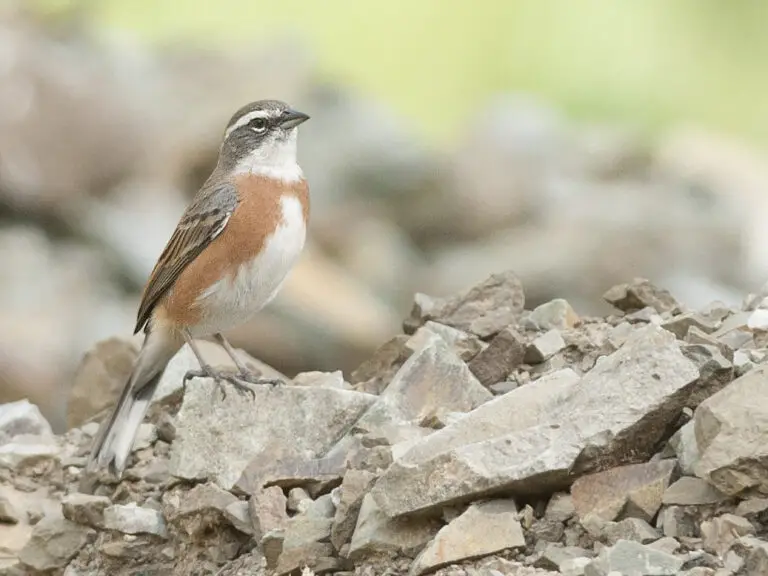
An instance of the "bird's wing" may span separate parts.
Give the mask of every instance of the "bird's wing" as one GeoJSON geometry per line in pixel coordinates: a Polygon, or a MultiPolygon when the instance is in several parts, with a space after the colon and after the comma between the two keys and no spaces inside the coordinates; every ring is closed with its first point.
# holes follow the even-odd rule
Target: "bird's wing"
{"type": "Polygon", "coordinates": [[[196,257],[222,232],[239,201],[237,193],[233,185],[227,182],[217,182],[204,185],[182,216],[174,232],[160,256],[148,280],[143,293],[137,316],[136,333],[145,325],[158,301],[173,284],[186,266],[196,257]]]}

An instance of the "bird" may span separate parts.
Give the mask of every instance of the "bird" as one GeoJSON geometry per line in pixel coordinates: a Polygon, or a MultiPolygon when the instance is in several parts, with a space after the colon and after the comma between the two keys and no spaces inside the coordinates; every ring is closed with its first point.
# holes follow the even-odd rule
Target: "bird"
{"type": "Polygon", "coordinates": [[[216,165],[184,211],[149,276],[141,295],[134,334],[144,330],[143,342],[119,398],[95,434],[84,470],[84,479],[105,471],[121,479],[138,431],[168,363],[186,343],[192,351],[200,367],[186,372],[182,383],[185,391],[189,380],[199,377],[212,378],[225,397],[227,383],[241,393],[253,393],[252,385],[279,385],[279,380],[258,378],[237,356],[222,332],[248,321],[276,296],[303,250],[309,218],[309,187],[297,159],[298,126],[311,118],[280,100],[259,100],[243,105],[232,115],[222,134],[216,165]],[[236,372],[215,369],[204,360],[194,339],[213,338],[234,362],[236,372]]]}

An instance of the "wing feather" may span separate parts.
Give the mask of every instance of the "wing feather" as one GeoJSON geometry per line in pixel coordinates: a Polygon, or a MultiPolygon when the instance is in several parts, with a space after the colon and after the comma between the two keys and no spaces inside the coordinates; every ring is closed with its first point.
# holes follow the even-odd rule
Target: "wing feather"
{"type": "Polygon", "coordinates": [[[160,256],[145,286],[138,312],[135,333],[145,326],[156,304],[170,288],[187,265],[205,249],[224,229],[238,202],[237,192],[231,183],[205,184],[182,216],[175,230],[160,256]]]}

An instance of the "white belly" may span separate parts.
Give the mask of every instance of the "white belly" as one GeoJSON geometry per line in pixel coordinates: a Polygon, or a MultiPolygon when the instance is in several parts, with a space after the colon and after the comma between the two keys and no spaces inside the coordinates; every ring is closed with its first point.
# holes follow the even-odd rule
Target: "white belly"
{"type": "Polygon", "coordinates": [[[303,248],[306,234],[306,226],[300,201],[295,196],[284,196],[282,200],[283,222],[266,241],[260,255],[256,258],[242,265],[234,277],[226,278],[209,287],[198,299],[200,306],[206,312],[200,323],[191,330],[193,337],[206,336],[232,328],[249,320],[275,297],[285,279],[297,260],[303,248]]]}

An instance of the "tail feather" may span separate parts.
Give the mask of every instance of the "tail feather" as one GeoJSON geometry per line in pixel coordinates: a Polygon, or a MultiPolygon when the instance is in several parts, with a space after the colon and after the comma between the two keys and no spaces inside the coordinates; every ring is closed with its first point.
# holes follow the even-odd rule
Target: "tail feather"
{"type": "Polygon", "coordinates": [[[180,347],[178,343],[155,333],[150,332],[146,337],[133,370],[126,383],[109,417],[104,420],[94,438],[88,461],[86,465],[80,489],[85,492],[91,492],[93,476],[105,469],[112,475],[118,478],[122,475],[139,429],[168,362],[180,347]]]}

